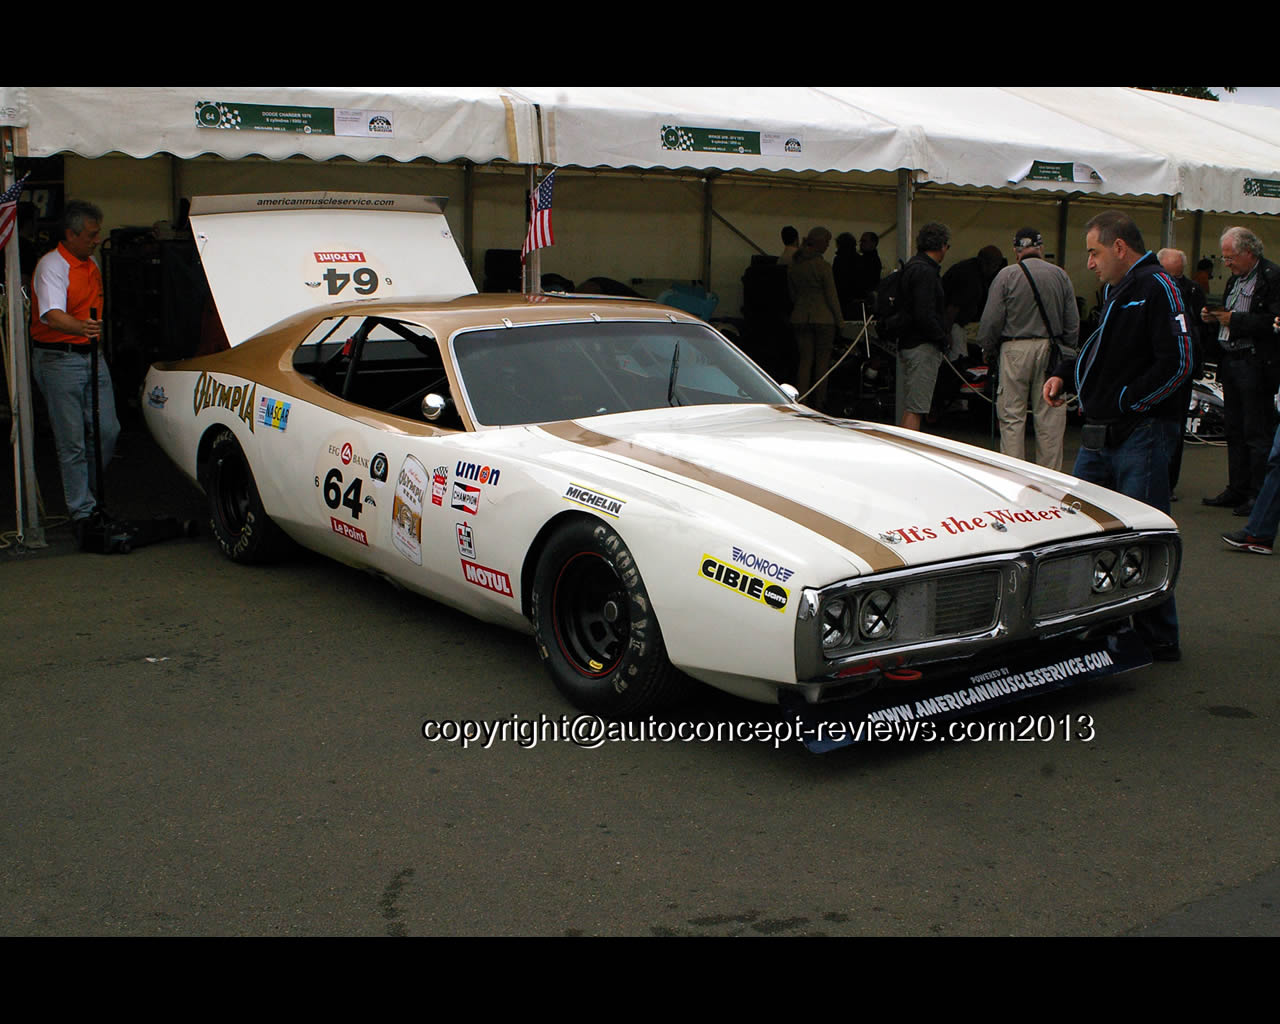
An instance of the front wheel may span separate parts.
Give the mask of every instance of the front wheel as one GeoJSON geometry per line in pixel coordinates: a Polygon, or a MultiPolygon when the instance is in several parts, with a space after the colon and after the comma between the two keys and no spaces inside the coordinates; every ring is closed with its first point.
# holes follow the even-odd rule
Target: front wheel
{"type": "Polygon", "coordinates": [[[670,664],[657,618],[635,560],[618,534],[603,522],[583,517],[561,525],[542,552],[535,572],[531,608],[539,653],[558,689],[579,709],[612,717],[632,717],[654,713],[672,706],[684,695],[689,681],[670,664]]]}
{"type": "Polygon", "coordinates": [[[269,517],[264,508],[249,466],[238,441],[230,430],[222,427],[212,441],[208,463],[204,475],[204,484],[209,501],[211,531],[224,554],[233,561],[246,564],[269,561],[279,556],[288,547],[288,538],[269,517]]]}

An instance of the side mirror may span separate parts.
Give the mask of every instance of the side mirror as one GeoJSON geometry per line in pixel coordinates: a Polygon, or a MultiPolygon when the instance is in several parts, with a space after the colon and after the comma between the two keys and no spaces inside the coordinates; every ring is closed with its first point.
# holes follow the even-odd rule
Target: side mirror
{"type": "Polygon", "coordinates": [[[445,397],[433,392],[423,396],[421,407],[423,416],[427,421],[432,422],[440,419],[448,408],[449,400],[445,397]]]}
{"type": "Polygon", "coordinates": [[[793,403],[798,401],[799,393],[797,389],[793,385],[787,384],[780,384],[781,389],[793,403]]]}

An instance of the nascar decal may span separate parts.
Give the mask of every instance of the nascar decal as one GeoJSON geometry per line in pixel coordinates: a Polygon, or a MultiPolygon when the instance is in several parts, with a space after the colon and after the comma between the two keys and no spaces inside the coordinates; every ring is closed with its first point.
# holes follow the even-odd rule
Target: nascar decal
{"type": "Polygon", "coordinates": [[[500,475],[500,470],[476,463],[458,461],[455,468],[455,477],[459,480],[469,480],[497,487],[500,475]]]}
{"type": "Polygon", "coordinates": [[[464,577],[469,582],[473,584],[502,595],[514,598],[509,576],[505,573],[485,567],[465,559],[460,559],[464,577]]]}
{"type": "Polygon", "coordinates": [[[473,529],[466,523],[455,523],[459,554],[468,558],[476,558],[473,529]]]}
{"type": "Polygon", "coordinates": [[[703,554],[699,570],[700,575],[729,589],[734,590],[753,600],[779,611],[784,611],[789,601],[789,590],[760,576],[740,570],[708,554],[703,554]]]}
{"type": "Polygon", "coordinates": [[[383,275],[378,264],[366,251],[359,249],[334,248],[326,250],[314,250],[303,260],[302,279],[307,288],[316,290],[319,297],[338,300],[372,296],[392,285],[391,278],[383,275]]]}
{"type": "Polygon", "coordinates": [[[282,431],[286,430],[291,403],[273,397],[263,396],[259,402],[256,419],[257,423],[282,431]]]}
{"type": "Polygon", "coordinates": [[[433,505],[442,506],[448,483],[448,472],[446,466],[439,466],[434,470],[431,480],[431,500],[433,505]]]}
{"type": "Polygon", "coordinates": [[[254,416],[257,383],[250,385],[228,384],[202,370],[197,380],[193,392],[193,413],[197,415],[203,410],[214,407],[228,410],[248,424],[251,432],[255,431],[254,416]]]}
{"type": "Polygon", "coordinates": [[[373,493],[370,474],[370,456],[359,449],[349,434],[338,434],[328,439],[321,447],[314,469],[314,485],[325,516],[359,529],[362,543],[370,544],[376,539],[379,529],[378,502],[373,493]]]}
{"type": "Polygon", "coordinates": [[[626,500],[581,486],[575,483],[570,483],[563,496],[564,500],[577,503],[614,518],[618,518],[626,504],[626,500]]]}
{"type": "Polygon", "coordinates": [[[395,547],[402,555],[415,564],[422,565],[421,544],[421,529],[423,500],[429,476],[422,463],[411,455],[406,455],[398,475],[392,511],[392,540],[395,547]]]}
{"type": "Polygon", "coordinates": [[[478,512],[480,488],[467,485],[455,481],[453,485],[451,501],[451,508],[475,516],[478,512]]]}
{"type": "Polygon", "coordinates": [[[785,582],[793,575],[794,570],[780,565],[757,554],[734,546],[732,550],[732,558],[734,562],[770,578],[785,582]]]}

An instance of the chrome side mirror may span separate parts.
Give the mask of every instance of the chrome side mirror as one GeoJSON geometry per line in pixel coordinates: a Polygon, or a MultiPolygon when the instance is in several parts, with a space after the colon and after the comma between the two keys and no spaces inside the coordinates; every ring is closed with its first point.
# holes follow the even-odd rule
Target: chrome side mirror
{"type": "Polygon", "coordinates": [[[423,417],[428,421],[433,422],[440,419],[448,407],[448,398],[433,392],[423,396],[421,408],[423,417]]]}
{"type": "Polygon", "coordinates": [[[793,403],[798,401],[799,394],[798,389],[792,385],[784,383],[780,385],[781,389],[793,403]]]}

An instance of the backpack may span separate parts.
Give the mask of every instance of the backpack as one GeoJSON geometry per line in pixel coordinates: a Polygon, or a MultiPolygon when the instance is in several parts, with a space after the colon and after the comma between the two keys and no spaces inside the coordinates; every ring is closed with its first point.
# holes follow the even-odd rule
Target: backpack
{"type": "Polygon", "coordinates": [[[896,341],[909,322],[909,315],[901,308],[900,301],[902,278],[906,267],[900,266],[881,281],[877,289],[875,312],[877,336],[883,340],[896,341]]]}

